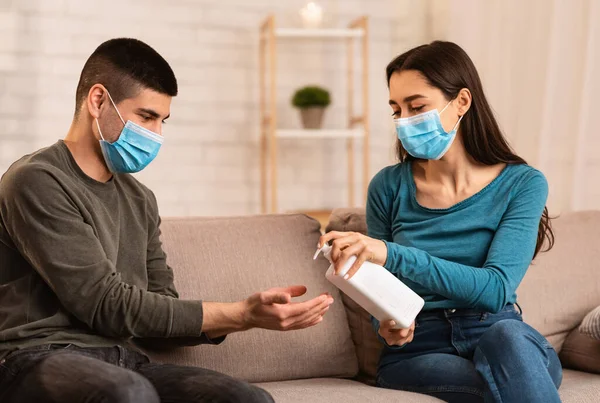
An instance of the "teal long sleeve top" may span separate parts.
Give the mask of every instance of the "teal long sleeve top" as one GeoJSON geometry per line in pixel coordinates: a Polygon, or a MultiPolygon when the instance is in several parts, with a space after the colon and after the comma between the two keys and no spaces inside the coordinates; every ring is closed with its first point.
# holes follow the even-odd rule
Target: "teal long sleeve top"
{"type": "MultiPolygon", "coordinates": [[[[547,181],[541,172],[525,164],[509,165],[485,188],[460,203],[445,209],[432,209],[421,206],[416,200],[416,187],[413,179],[411,163],[407,162],[385,168],[374,177],[369,187],[366,212],[369,237],[385,241],[388,251],[385,267],[425,300],[424,311],[438,308],[451,309],[469,308],[498,313],[507,303],[516,303],[516,290],[532,261],[537,240],[538,228],[548,194],[547,181]]],[[[379,323],[374,320],[374,325],[377,330],[379,323]]]]}

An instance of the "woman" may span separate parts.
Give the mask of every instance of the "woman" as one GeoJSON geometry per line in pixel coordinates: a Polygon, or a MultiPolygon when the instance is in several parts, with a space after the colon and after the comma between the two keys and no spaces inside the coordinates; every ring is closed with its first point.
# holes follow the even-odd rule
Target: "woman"
{"type": "Polygon", "coordinates": [[[347,275],[351,277],[365,260],[383,265],[426,300],[424,309],[409,329],[394,330],[394,322],[373,323],[385,346],[379,363],[377,381],[380,387],[425,393],[450,402],[561,402],[557,391],[562,379],[561,365],[556,353],[544,337],[525,323],[516,308],[516,290],[532,260],[544,244],[551,248],[554,238],[545,206],[548,190],[546,178],[512,151],[500,130],[485,97],[477,71],[467,54],[455,43],[437,41],[413,49],[399,56],[387,66],[387,76],[391,106],[397,129],[399,164],[384,169],[375,176],[369,187],[367,206],[368,236],[352,233],[331,232],[321,237],[320,244],[334,240],[332,255],[338,271],[352,254],[359,257],[347,275]]]}

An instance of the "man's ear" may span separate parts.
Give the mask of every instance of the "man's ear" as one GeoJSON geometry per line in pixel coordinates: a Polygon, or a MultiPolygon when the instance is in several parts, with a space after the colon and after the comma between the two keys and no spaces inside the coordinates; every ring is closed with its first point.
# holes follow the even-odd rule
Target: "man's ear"
{"type": "Polygon", "coordinates": [[[107,93],[106,88],[100,84],[96,84],[91,87],[87,97],[87,107],[88,111],[92,117],[96,119],[100,117],[100,112],[103,105],[107,100],[107,93]]]}

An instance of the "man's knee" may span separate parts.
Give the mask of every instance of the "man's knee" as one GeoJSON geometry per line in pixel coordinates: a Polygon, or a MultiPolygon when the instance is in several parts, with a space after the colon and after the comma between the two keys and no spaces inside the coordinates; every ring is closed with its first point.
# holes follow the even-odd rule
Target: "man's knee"
{"type": "Polygon", "coordinates": [[[98,392],[108,401],[118,403],[160,403],[160,399],[153,385],[143,376],[127,370],[119,379],[113,379],[103,386],[103,390],[98,392]]]}
{"type": "Polygon", "coordinates": [[[223,375],[218,375],[218,381],[213,383],[214,388],[215,387],[220,384],[216,391],[218,395],[217,399],[219,403],[233,403],[237,402],[254,403],[273,403],[274,401],[270,394],[261,388],[242,380],[223,375]]]}
{"type": "Polygon", "coordinates": [[[254,403],[273,403],[274,400],[270,394],[263,389],[253,385],[244,383],[237,387],[235,393],[231,396],[231,400],[226,400],[228,401],[223,403],[243,402],[254,403]]]}
{"type": "Polygon", "coordinates": [[[236,402],[253,403],[274,403],[273,399],[266,391],[245,381],[212,370],[196,367],[165,364],[152,364],[140,367],[139,372],[154,385],[160,395],[178,396],[178,401],[208,402],[217,403],[232,403],[236,402]]]}

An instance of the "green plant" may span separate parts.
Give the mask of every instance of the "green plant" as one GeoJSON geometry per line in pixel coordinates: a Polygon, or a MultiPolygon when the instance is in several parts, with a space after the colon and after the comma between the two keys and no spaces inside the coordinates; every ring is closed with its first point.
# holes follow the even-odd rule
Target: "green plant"
{"type": "Polygon", "coordinates": [[[292,99],[292,105],[299,108],[318,107],[325,107],[329,105],[331,101],[329,92],[325,89],[317,86],[306,86],[296,91],[292,99]]]}

